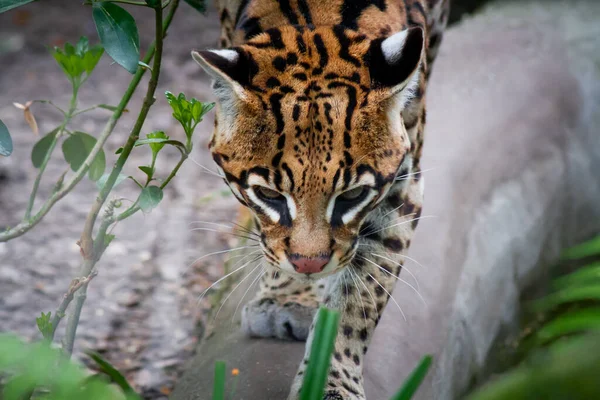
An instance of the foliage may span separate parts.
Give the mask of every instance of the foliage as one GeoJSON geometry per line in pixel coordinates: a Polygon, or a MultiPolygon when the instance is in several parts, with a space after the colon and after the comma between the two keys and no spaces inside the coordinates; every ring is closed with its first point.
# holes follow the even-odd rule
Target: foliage
{"type": "MultiPolygon", "coordinates": [[[[164,4],[157,0],[112,0],[106,1],[84,0],[84,4],[91,6],[93,18],[101,44],[90,46],[87,37],[81,37],[76,44],[66,43],[63,48],[55,47],[49,51],[70,84],[71,98],[67,108],[63,108],[49,100],[32,100],[24,104],[14,103],[16,107],[24,111],[25,120],[36,134],[38,127],[32,108],[35,104],[51,106],[61,115],[62,121],[58,126],[43,135],[31,149],[31,162],[38,171],[23,218],[18,225],[0,232],[0,242],[11,240],[26,233],[39,223],[55,204],[72,190],[86,175],[97,184],[98,193],[93,196],[94,202],[88,214],[79,242],[82,257],[79,275],[73,278],[55,312],[42,313],[35,321],[44,339],[38,343],[28,345],[11,336],[0,336],[0,376],[9,376],[10,380],[4,384],[1,398],[8,400],[30,398],[33,393],[37,399],[138,399],[139,397],[120,372],[96,353],[88,353],[101,373],[89,377],[81,367],[69,361],[88,285],[97,272],[96,265],[116,236],[109,231],[116,223],[140,211],[149,212],[159,204],[163,197],[163,190],[175,176],[192,150],[194,129],[213,105],[186,98],[182,93],[175,99],[168,94],[167,99],[182,126],[186,136],[186,143],[169,138],[164,132],[147,133],[146,139],[138,140],[150,108],[155,103],[155,93],[160,71],[163,49],[163,39],[178,7],[180,0],[166,0],[164,4]],[[97,66],[105,51],[114,61],[134,75],[117,105],[100,104],[84,109],[78,108],[78,94],[97,66]],[[105,173],[107,161],[103,148],[147,70],[151,74],[142,106],[133,127],[117,153],[118,157],[109,172],[105,173]],[[154,11],[155,41],[146,49],[144,59],[140,60],[140,48],[138,31],[135,19],[123,8],[115,3],[147,7],[154,11]],[[73,172],[66,170],[54,184],[50,194],[36,212],[34,208],[38,190],[50,159],[59,143],[65,161],[73,172]],[[103,109],[111,113],[102,131],[96,135],[71,128],[77,117],[95,109],[103,109]],[[122,172],[134,148],[147,146],[151,153],[149,164],[137,167],[146,174],[146,181],[142,183],[122,172]],[[121,199],[108,200],[113,188],[129,178],[136,184],[137,201],[120,213],[121,199]],[[154,168],[160,152],[167,144],[179,150],[181,157],[165,176],[154,168]],[[61,349],[56,349],[53,341],[56,330],[64,316],[68,317],[61,349]],[[69,305],[72,311],[66,316],[69,305]]],[[[9,156],[14,148],[7,126],[0,120],[0,156],[9,156]]],[[[0,13],[30,2],[26,0],[0,0],[0,13]]],[[[189,1],[201,9],[204,3],[200,0],[189,1]]]]}
{"type": "Polygon", "coordinates": [[[104,45],[108,54],[112,57],[114,61],[133,74],[137,71],[140,51],[139,36],[137,26],[133,17],[125,10],[116,4],[106,1],[92,3],[93,10],[92,14],[100,40],[104,45]]]}
{"type": "MultiPolygon", "coordinates": [[[[524,399],[541,398],[551,400],[567,399],[578,400],[600,398],[600,320],[600,263],[593,262],[571,273],[554,280],[551,293],[531,305],[532,311],[545,313],[546,321],[527,335],[520,346],[525,357],[520,364],[497,379],[485,385],[470,396],[468,400],[524,399]]],[[[600,235],[594,239],[564,251],[563,259],[574,260],[600,256],[600,235]]]]}
{"type": "Polygon", "coordinates": [[[35,398],[47,400],[81,399],[98,400],[112,400],[116,399],[135,400],[141,399],[131,388],[127,382],[117,370],[99,356],[93,354],[92,358],[99,366],[104,375],[90,375],[79,365],[64,358],[60,350],[50,347],[47,341],[28,344],[13,336],[2,334],[0,338],[0,370],[8,374],[8,381],[3,385],[3,389],[0,397],[6,400],[20,400],[24,398],[29,398],[37,387],[39,393],[35,398]],[[110,382],[115,382],[122,390],[121,392],[110,382]]]}

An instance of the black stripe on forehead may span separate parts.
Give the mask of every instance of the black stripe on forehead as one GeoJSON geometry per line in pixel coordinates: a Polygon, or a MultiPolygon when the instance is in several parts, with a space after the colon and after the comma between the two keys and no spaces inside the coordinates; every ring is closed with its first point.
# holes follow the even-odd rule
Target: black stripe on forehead
{"type": "Polygon", "coordinates": [[[294,11],[292,7],[289,0],[279,0],[278,3],[279,3],[279,7],[281,11],[285,16],[288,20],[291,25],[296,25],[299,23],[298,18],[294,11]]]}
{"type": "Polygon", "coordinates": [[[289,192],[293,192],[295,187],[294,177],[293,176],[293,172],[286,163],[282,163],[282,165],[281,167],[284,171],[288,177],[290,184],[289,192]]]}
{"type": "Polygon", "coordinates": [[[351,130],[351,125],[352,117],[355,111],[357,103],[357,92],[355,87],[349,84],[341,82],[334,81],[329,83],[327,87],[330,89],[341,87],[345,87],[347,94],[348,98],[348,102],[346,108],[345,126],[347,130],[351,130]]]}
{"type": "Polygon", "coordinates": [[[386,11],[387,7],[385,0],[345,0],[341,6],[340,12],[342,17],[341,25],[345,26],[352,29],[356,30],[358,27],[357,21],[362,14],[365,9],[373,5],[380,9],[382,11],[386,11]]]}

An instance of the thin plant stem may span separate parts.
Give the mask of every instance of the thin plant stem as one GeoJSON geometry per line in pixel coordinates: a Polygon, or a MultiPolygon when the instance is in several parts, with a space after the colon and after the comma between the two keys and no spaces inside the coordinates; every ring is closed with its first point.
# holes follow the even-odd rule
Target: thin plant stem
{"type": "MultiPolygon", "coordinates": [[[[25,222],[29,221],[31,217],[31,214],[35,201],[40,182],[60,136],[65,130],[66,126],[70,121],[76,109],[79,86],[73,83],[72,92],[72,96],[70,102],[69,109],[65,115],[63,122],[60,126],[51,143],[41,164],[32,189],[29,199],[28,204],[23,220],[25,222]]],[[[50,102],[48,104],[54,104],[50,102]]]]}
{"type": "MultiPolygon", "coordinates": [[[[135,143],[148,112],[154,101],[154,94],[158,81],[162,58],[163,40],[166,31],[178,6],[179,0],[174,0],[163,25],[163,12],[161,7],[155,8],[156,38],[155,55],[153,61],[153,67],[146,95],[136,124],[128,139],[123,152],[115,164],[111,173],[88,215],[80,243],[83,255],[83,261],[81,267],[80,276],[87,276],[91,273],[107,246],[106,239],[106,231],[113,220],[112,215],[112,207],[109,208],[109,215],[103,220],[95,240],[92,239],[93,222],[89,222],[92,217],[96,220],[99,209],[106,200],[125,162],[135,143]],[[85,239],[86,244],[82,244],[85,239]]],[[[68,317],[65,335],[63,341],[63,351],[67,357],[71,356],[73,350],[74,342],[81,312],[86,297],[88,282],[86,282],[74,293],[73,304],[73,313],[68,317]]],[[[119,105],[122,112],[124,105],[123,101],[119,105]]],[[[137,69],[139,74],[141,69],[137,69]]]]}
{"type": "MultiPolygon", "coordinates": [[[[113,131],[117,123],[143,76],[146,70],[145,68],[138,68],[119,104],[99,136],[95,145],[81,166],[69,180],[61,186],[60,190],[55,190],[49,198],[44,203],[40,209],[32,218],[23,221],[14,227],[0,233],[0,242],[4,242],[20,236],[26,233],[39,223],[44,216],[49,212],[56,203],[69,193],[86,174],[91,164],[113,131]]],[[[173,18],[173,16],[178,4],[178,0],[173,0],[170,8],[165,18],[162,31],[164,35],[173,18]]],[[[156,40],[149,47],[143,62],[146,63],[150,62],[156,50],[156,40]]]]}
{"type": "MultiPolygon", "coordinates": [[[[181,157],[179,161],[169,175],[163,182],[159,187],[163,190],[165,188],[177,173],[182,165],[188,157],[188,154],[182,151],[181,153],[181,157]]],[[[136,213],[140,208],[136,202],[130,207],[122,213],[116,217],[116,221],[120,221],[136,213]]]]}

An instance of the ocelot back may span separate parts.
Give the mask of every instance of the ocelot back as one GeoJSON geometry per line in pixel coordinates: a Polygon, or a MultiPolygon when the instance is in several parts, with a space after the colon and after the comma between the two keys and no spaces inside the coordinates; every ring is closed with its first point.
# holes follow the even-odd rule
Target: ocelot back
{"type": "Polygon", "coordinates": [[[243,308],[242,327],[251,336],[270,336],[307,341],[307,352],[291,388],[289,399],[298,398],[311,340],[312,319],[319,304],[341,311],[341,321],[324,399],[365,399],[362,375],[363,359],[374,330],[394,288],[421,211],[423,187],[419,164],[425,123],[425,88],[448,16],[449,0],[220,0],[219,9],[222,25],[221,44],[224,49],[193,52],[193,57],[213,79],[217,105],[214,132],[209,146],[214,159],[234,195],[256,215],[257,243],[263,252],[260,287],[256,298],[243,308]]]}

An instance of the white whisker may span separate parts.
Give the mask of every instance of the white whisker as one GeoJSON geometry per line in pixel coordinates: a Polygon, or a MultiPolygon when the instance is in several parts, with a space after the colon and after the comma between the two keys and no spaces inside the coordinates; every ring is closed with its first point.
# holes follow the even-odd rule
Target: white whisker
{"type": "Polygon", "coordinates": [[[209,253],[198,258],[188,265],[188,269],[190,267],[199,261],[207,257],[215,255],[227,253],[235,251],[237,251],[250,248],[258,247],[258,245],[251,245],[247,246],[242,246],[231,249],[228,249],[209,253]]]}
{"type": "Polygon", "coordinates": [[[221,304],[221,305],[217,311],[214,318],[213,317],[213,322],[217,319],[218,315],[228,299],[235,291],[248,277],[252,275],[252,273],[260,267],[261,267],[262,263],[257,263],[257,264],[254,269],[253,269],[245,276],[238,283],[229,293],[225,298],[221,304]]]}
{"type": "Polygon", "coordinates": [[[375,279],[371,274],[367,272],[368,275],[384,290],[393,301],[395,303],[402,315],[404,320],[407,321],[406,317],[404,313],[398,303],[395,299],[384,286],[375,279]]]}
{"type": "Polygon", "coordinates": [[[203,231],[214,232],[216,233],[229,235],[245,239],[254,241],[258,241],[259,240],[253,237],[247,236],[246,236],[242,234],[237,234],[233,232],[221,231],[215,229],[207,228],[193,228],[189,230],[192,231],[203,231]]]}
{"type": "Polygon", "coordinates": [[[391,228],[409,223],[415,221],[428,218],[434,218],[437,216],[429,215],[427,216],[423,216],[405,221],[393,224],[377,230],[373,232],[368,233],[368,235],[372,235],[391,228]]]}
{"type": "Polygon", "coordinates": [[[356,276],[358,280],[363,286],[369,295],[372,301],[373,307],[374,309],[377,314],[377,318],[379,319],[379,311],[377,307],[377,303],[374,297],[364,282],[356,272],[356,276]]]}
{"type": "Polygon", "coordinates": [[[362,300],[362,296],[360,294],[360,289],[359,289],[354,277],[354,273],[352,269],[349,269],[350,275],[356,288],[357,293],[356,294],[360,301],[363,312],[365,327],[367,327],[368,326],[365,308],[364,309],[364,304],[362,300]]]}
{"type": "Polygon", "coordinates": [[[418,296],[426,307],[427,305],[425,301],[422,296],[416,288],[406,281],[399,277],[393,274],[373,261],[365,257],[361,256],[360,257],[365,260],[369,262],[384,272],[390,275],[411,288],[418,296]]]}
{"type": "Polygon", "coordinates": [[[393,209],[387,213],[382,216],[381,218],[384,218],[395,211],[401,208],[405,203],[402,203],[401,205],[393,209]]]}
{"type": "Polygon", "coordinates": [[[396,261],[382,255],[374,253],[370,253],[374,256],[382,258],[391,262],[401,267],[401,270],[405,270],[414,280],[416,285],[417,290],[421,290],[420,289],[418,281],[413,273],[407,268],[402,264],[396,261]]]}
{"type": "Polygon", "coordinates": [[[225,179],[225,177],[201,164],[195,160],[191,157],[188,157],[188,159],[198,166],[200,167],[208,173],[209,173],[220,178],[225,179]]]}
{"type": "Polygon", "coordinates": [[[399,176],[398,176],[394,179],[397,181],[403,180],[411,176],[418,175],[432,170],[435,168],[430,168],[428,169],[422,170],[415,172],[406,174],[399,176]]]}
{"type": "Polygon", "coordinates": [[[232,325],[234,322],[235,316],[241,304],[246,296],[250,290],[263,275],[267,272],[266,268],[264,268],[264,262],[263,262],[259,265],[263,267],[256,277],[250,284],[244,293],[242,297],[238,303],[234,311],[231,321],[232,325]]]}
{"type": "Polygon", "coordinates": [[[222,227],[228,229],[235,229],[236,227],[241,230],[242,230],[243,233],[255,235],[255,236],[259,237],[258,233],[257,233],[246,228],[236,223],[232,222],[231,225],[224,224],[220,223],[205,221],[193,221],[187,224],[189,225],[200,223],[212,225],[222,227]]]}
{"type": "Polygon", "coordinates": [[[197,304],[200,304],[201,301],[205,295],[210,289],[216,285],[236,272],[240,271],[241,270],[251,263],[257,260],[258,258],[255,259],[250,261],[246,263],[240,267],[220,278],[203,291],[199,297],[197,304]]]}

